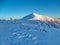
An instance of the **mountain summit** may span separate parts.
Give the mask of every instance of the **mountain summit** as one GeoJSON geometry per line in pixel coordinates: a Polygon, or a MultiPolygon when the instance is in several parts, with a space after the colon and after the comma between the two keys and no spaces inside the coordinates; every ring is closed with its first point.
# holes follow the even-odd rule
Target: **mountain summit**
{"type": "Polygon", "coordinates": [[[46,16],[40,15],[36,13],[31,13],[33,14],[30,14],[22,18],[24,20],[35,20],[46,21],[44,22],[48,21],[50,22],[53,21],[51,22],[60,21],[57,19],[46,16]]]}
{"type": "Polygon", "coordinates": [[[29,14],[29,15],[22,18],[25,20],[44,20],[44,16],[40,15],[36,13],[31,13],[33,14],[29,14]]]}
{"type": "Polygon", "coordinates": [[[33,21],[33,22],[37,20],[41,21],[53,26],[60,27],[60,20],[55,18],[53,18],[46,16],[40,15],[36,13],[31,13],[33,14],[30,14],[22,18],[22,20],[27,21],[25,20],[33,21]]]}

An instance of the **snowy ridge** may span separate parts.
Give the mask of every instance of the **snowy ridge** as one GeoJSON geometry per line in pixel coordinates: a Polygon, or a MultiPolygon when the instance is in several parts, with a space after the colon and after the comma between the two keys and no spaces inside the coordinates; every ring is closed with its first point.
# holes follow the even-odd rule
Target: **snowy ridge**
{"type": "Polygon", "coordinates": [[[54,21],[59,19],[56,19],[49,17],[37,14],[38,13],[33,13],[23,18],[25,20],[36,20],[47,21],[54,21]]]}
{"type": "Polygon", "coordinates": [[[60,28],[60,20],[53,18],[41,15],[40,15],[36,13],[33,13],[29,15],[22,18],[22,20],[30,20],[30,21],[34,20],[38,20],[42,22],[44,22],[53,26],[55,25],[56,27],[60,28]]]}
{"type": "Polygon", "coordinates": [[[52,18],[45,16],[40,15],[35,13],[34,13],[32,14],[31,14],[27,16],[22,18],[23,19],[15,20],[0,20],[0,45],[59,45],[60,43],[60,20],[52,18]]]}

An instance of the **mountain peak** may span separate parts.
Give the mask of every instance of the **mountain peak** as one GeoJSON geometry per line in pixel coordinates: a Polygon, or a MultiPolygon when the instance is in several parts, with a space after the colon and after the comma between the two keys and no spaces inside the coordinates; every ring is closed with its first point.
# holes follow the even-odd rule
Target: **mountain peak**
{"type": "Polygon", "coordinates": [[[38,20],[46,22],[47,21],[51,22],[52,21],[53,22],[57,20],[57,21],[59,20],[46,16],[40,15],[36,13],[31,13],[33,14],[30,14],[22,18],[22,20],[38,20]]]}
{"type": "Polygon", "coordinates": [[[34,15],[38,15],[40,14],[34,13],[31,14],[34,15]]]}
{"type": "Polygon", "coordinates": [[[38,17],[43,16],[36,13],[32,13],[31,15],[35,17],[38,17]]]}
{"type": "Polygon", "coordinates": [[[22,18],[22,19],[27,20],[41,20],[39,19],[45,17],[36,13],[31,13],[33,14],[30,14],[22,18]]]}

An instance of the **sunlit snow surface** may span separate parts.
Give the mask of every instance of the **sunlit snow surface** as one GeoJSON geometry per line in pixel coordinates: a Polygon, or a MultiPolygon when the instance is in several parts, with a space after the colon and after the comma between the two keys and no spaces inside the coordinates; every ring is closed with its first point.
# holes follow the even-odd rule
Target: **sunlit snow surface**
{"type": "MultiPolygon", "coordinates": [[[[45,22],[42,20],[40,19],[40,17],[38,17],[38,15],[34,13],[34,14],[31,15],[34,15],[35,17],[32,18],[30,15],[29,16],[27,16],[27,18],[24,17],[23,19],[19,19],[19,20],[0,20],[0,45],[60,45],[60,20],[58,20],[58,19],[56,20],[56,19],[52,20],[52,22],[48,23],[48,20],[50,21],[51,18],[50,18],[46,21],[45,22]],[[53,25],[51,23],[56,23],[53,25]],[[31,19],[31,20],[27,20],[27,19],[31,19]],[[58,22],[54,22],[58,20],[58,22]],[[34,18],[36,19],[34,20],[34,18]],[[39,20],[38,19],[39,18],[39,20]],[[37,15],[37,16],[36,16],[37,15]],[[38,17],[38,18],[37,17],[38,17]],[[55,21],[54,21],[55,20],[55,21]]],[[[42,19],[43,17],[41,17],[42,19]]],[[[45,18],[47,18],[46,16],[45,18]]],[[[45,19],[46,20],[46,19],[45,19]]]]}

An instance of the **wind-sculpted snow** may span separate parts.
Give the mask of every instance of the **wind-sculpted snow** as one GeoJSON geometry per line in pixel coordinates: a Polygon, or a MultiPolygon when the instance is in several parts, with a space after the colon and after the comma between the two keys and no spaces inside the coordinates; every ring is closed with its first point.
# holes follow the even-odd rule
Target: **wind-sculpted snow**
{"type": "MultiPolygon", "coordinates": [[[[25,16],[23,19],[15,20],[0,20],[0,45],[60,45],[60,24],[59,26],[60,22],[60,21],[56,22],[57,20],[55,22],[51,21],[47,22],[49,21],[43,21],[39,19],[38,21],[37,17],[35,20],[26,20],[29,18],[25,19],[25,16]],[[58,28],[56,25],[57,22],[58,28]]],[[[30,19],[32,18],[30,17],[29,17],[30,19]]],[[[42,16],[42,18],[43,18],[43,17],[42,16]]]]}

